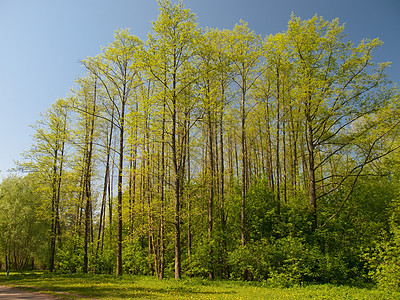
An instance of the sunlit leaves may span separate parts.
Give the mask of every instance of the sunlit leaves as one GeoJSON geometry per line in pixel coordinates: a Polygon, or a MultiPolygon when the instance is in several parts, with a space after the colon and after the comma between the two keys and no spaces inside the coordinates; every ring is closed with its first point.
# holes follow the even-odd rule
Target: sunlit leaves
{"type": "MultiPolygon", "coordinates": [[[[68,253],[68,247],[81,247],[83,232],[83,213],[90,211],[94,216],[84,216],[92,227],[92,239],[89,243],[96,253],[107,255],[108,269],[116,246],[129,252],[123,264],[120,253],[118,267],[159,275],[181,255],[186,274],[217,273],[229,276],[228,253],[239,253],[238,249],[253,249],[263,239],[267,245],[277,245],[289,235],[296,239],[304,234],[316,234],[318,227],[335,218],[349,199],[359,176],[375,176],[391,172],[381,169],[386,157],[398,148],[399,116],[399,91],[390,84],[385,73],[388,63],[375,64],[372,53],[382,44],[379,39],[363,40],[358,45],[348,41],[339,20],[327,21],[317,15],[306,21],[292,15],[286,31],[262,39],[242,21],[231,30],[201,29],[196,22],[196,16],[179,1],[159,0],[160,12],[145,43],[125,29],[116,30],[113,41],[98,54],[81,61],[87,72],[77,83],[70,96],[56,102],[35,126],[33,147],[26,155],[26,169],[37,175],[41,193],[48,198],[40,206],[49,208],[55,197],[60,197],[61,241],[70,241],[62,253],[68,253]],[[93,207],[83,207],[84,192],[93,199],[93,207]],[[129,251],[142,251],[134,255],[129,251]]],[[[54,220],[54,213],[43,210],[43,220],[54,220]]],[[[100,262],[92,261],[92,265],[100,268],[100,262]]],[[[311,249],[309,254],[323,255],[311,249]]],[[[245,265],[245,272],[255,270],[245,265]]]]}

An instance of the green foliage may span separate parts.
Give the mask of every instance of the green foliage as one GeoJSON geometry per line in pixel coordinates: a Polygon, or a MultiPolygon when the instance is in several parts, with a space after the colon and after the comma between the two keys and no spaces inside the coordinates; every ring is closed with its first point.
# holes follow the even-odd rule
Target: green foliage
{"type": "MultiPolygon", "coordinates": [[[[189,258],[187,258],[188,270],[187,275],[192,276],[197,276],[207,278],[210,271],[211,273],[215,267],[215,260],[211,257],[209,252],[210,246],[208,239],[204,238],[203,240],[198,242],[196,246],[195,250],[189,258]]],[[[213,241],[210,242],[213,244],[213,241]]]]}
{"type": "Polygon", "coordinates": [[[17,270],[27,269],[34,267],[43,267],[46,259],[45,251],[48,234],[45,222],[40,217],[40,204],[43,199],[40,193],[36,193],[34,177],[28,176],[24,177],[10,176],[2,180],[0,187],[0,250],[5,261],[3,261],[2,267],[17,270]]]}
{"type": "Polygon", "coordinates": [[[246,274],[246,279],[250,279],[259,281],[266,280],[271,284],[275,286],[288,286],[296,283],[300,283],[302,278],[310,267],[306,265],[307,259],[307,250],[304,244],[300,239],[289,237],[270,241],[266,239],[249,243],[243,247],[239,247],[230,254],[229,261],[232,266],[231,278],[242,278],[246,274]]]}
{"type": "Polygon", "coordinates": [[[56,270],[61,273],[65,273],[69,274],[76,273],[82,273],[83,257],[83,253],[82,249],[74,247],[66,247],[58,249],[56,255],[56,259],[57,263],[55,267],[56,270]]]}
{"type": "Polygon", "coordinates": [[[143,249],[142,242],[138,239],[133,239],[135,240],[125,242],[124,252],[123,267],[124,271],[128,274],[132,274],[137,275],[139,274],[150,275],[149,265],[150,263],[150,258],[143,249]]]}
{"type": "Polygon", "coordinates": [[[364,256],[368,264],[370,270],[368,276],[381,288],[392,290],[400,290],[400,239],[399,232],[394,232],[393,235],[383,235],[381,241],[376,243],[374,247],[366,249],[364,256]]]}
{"type": "Polygon", "coordinates": [[[253,185],[251,187],[247,194],[246,219],[246,225],[249,240],[256,241],[262,238],[270,236],[272,234],[276,234],[280,229],[278,224],[277,205],[276,201],[274,201],[274,194],[267,187],[267,181],[261,180],[253,185]]]}
{"type": "MultiPolygon", "coordinates": [[[[400,203],[398,195],[391,205],[390,231],[382,231],[378,238],[372,247],[365,247],[364,256],[368,264],[369,270],[369,275],[374,282],[376,282],[379,287],[386,289],[400,291],[400,211],[400,203]]],[[[398,194],[398,187],[396,191],[398,194]]]]}
{"type": "Polygon", "coordinates": [[[98,254],[98,256],[95,262],[96,267],[95,270],[96,274],[111,274],[114,272],[115,268],[115,262],[116,260],[115,251],[109,250],[104,250],[102,253],[98,254]]]}
{"type": "MultiPolygon", "coordinates": [[[[16,262],[33,260],[39,267],[49,261],[48,269],[63,273],[91,272],[122,275],[122,270],[128,274],[181,278],[181,258],[183,275],[203,278],[187,284],[211,286],[204,277],[240,279],[280,288],[313,283],[351,284],[369,282],[394,290],[399,288],[400,209],[398,204],[400,181],[395,175],[400,169],[395,151],[398,147],[400,92],[387,81],[385,70],[388,64],[375,64],[371,53],[382,44],[378,39],[364,40],[357,45],[344,40],[344,27],[336,19],[329,22],[317,16],[305,21],[292,15],[286,32],[267,37],[264,42],[242,21],[231,30],[199,29],[196,16],[180,2],[159,0],[160,13],[145,44],[126,29],[116,31],[113,42],[98,55],[82,61],[89,74],[77,81],[78,88],[71,97],[58,100],[35,126],[34,144],[25,157],[30,160],[21,166],[35,174],[21,178],[6,178],[0,186],[0,250],[7,263],[21,269],[16,262]],[[19,259],[11,258],[15,252],[19,259]]],[[[185,291],[178,296],[198,296],[181,283],[167,284],[166,291],[185,291]]],[[[145,297],[158,292],[153,291],[139,295],[145,297]]],[[[132,297],[127,291],[121,298],[132,297]]]]}

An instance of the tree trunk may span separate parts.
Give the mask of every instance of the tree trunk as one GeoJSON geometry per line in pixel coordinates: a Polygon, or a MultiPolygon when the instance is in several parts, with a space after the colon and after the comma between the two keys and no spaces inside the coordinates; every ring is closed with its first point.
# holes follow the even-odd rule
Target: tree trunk
{"type": "Polygon", "coordinates": [[[86,167],[84,178],[85,194],[86,198],[85,217],[85,223],[84,246],[84,254],[83,269],[83,273],[88,273],[88,241],[92,227],[92,211],[91,213],[92,207],[91,200],[92,202],[91,189],[91,183],[92,161],[93,144],[94,134],[95,121],[96,105],[96,92],[97,90],[95,81],[94,94],[93,111],[90,115],[91,115],[90,131],[88,137],[88,142],[87,146],[88,148],[86,157],[86,161],[83,163],[86,167]]]}
{"type": "Polygon", "coordinates": [[[314,140],[312,124],[311,115],[311,95],[306,109],[307,130],[306,135],[307,133],[307,139],[308,161],[309,189],[310,204],[311,228],[312,233],[316,230],[317,226],[316,200],[316,190],[315,167],[315,157],[314,140]]]}
{"type": "Polygon", "coordinates": [[[58,152],[57,148],[54,152],[53,172],[52,193],[51,215],[51,236],[50,245],[49,266],[49,271],[53,273],[54,267],[55,250],[56,240],[56,233],[57,235],[56,226],[56,209],[57,187],[57,162],[58,152]]]}
{"type": "MultiPolygon", "coordinates": [[[[118,226],[117,237],[117,253],[116,276],[121,276],[123,272],[122,265],[122,239],[123,241],[122,228],[123,224],[122,217],[122,202],[123,188],[122,184],[123,178],[123,168],[124,146],[124,130],[125,114],[125,110],[126,100],[122,99],[121,115],[120,124],[119,150],[119,155],[118,178],[118,184],[117,207],[117,222],[118,226]]],[[[124,96],[126,91],[124,86],[124,96]]]]}
{"type": "Polygon", "coordinates": [[[280,219],[281,202],[280,195],[280,181],[281,177],[280,172],[280,151],[279,147],[280,143],[280,81],[279,66],[277,66],[276,74],[277,76],[276,86],[277,90],[276,101],[276,111],[277,115],[276,128],[276,178],[276,197],[277,209],[278,219],[280,219]]]}
{"type": "MultiPolygon", "coordinates": [[[[212,262],[212,241],[213,219],[213,213],[214,191],[214,180],[215,170],[214,159],[215,161],[214,152],[213,139],[214,139],[213,135],[213,131],[212,116],[211,108],[209,108],[208,113],[208,136],[209,138],[208,142],[209,150],[209,186],[208,209],[208,241],[209,245],[208,246],[209,260],[212,262]]],[[[209,275],[209,279],[213,279],[213,273],[211,269],[211,263],[210,264],[209,275]]]]}
{"type": "Polygon", "coordinates": [[[246,112],[245,108],[246,96],[246,91],[245,82],[243,79],[242,84],[242,92],[241,115],[241,137],[242,167],[242,179],[241,202],[241,242],[242,246],[245,246],[246,242],[245,214],[246,198],[247,176],[247,168],[246,145],[245,125],[246,117],[246,112]]]}
{"type": "Polygon", "coordinates": [[[164,206],[165,198],[164,200],[165,191],[164,193],[165,187],[165,135],[166,127],[165,129],[166,107],[166,101],[164,98],[163,108],[162,131],[161,157],[161,192],[160,215],[160,267],[159,278],[162,279],[164,278],[165,262],[165,255],[164,234],[164,230],[165,226],[164,221],[164,206]]]}
{"type": "MultiPolygon", "coordinates": [[[[109,137],[107,137],[106,159],[105,176],[104,174],[103,188],[102,199],[100,216],[99,225],[98,236],[97,241],[95,258],[97,258],[99,249],[99,242],[102,235],[104,236],[104,229],[103,229],[105,221],[106,200],[110,176],[109,174],[110,172],[110,155],[111,147],[113,132],[113,123],[111,122],[109,137]]],[[[103,246],[103,242],[104,238],[101,239],[103,246]]],[[[112,117],[113,117],[114,111],[113,109],[112,117]]],[[[111,221],[109,225],[111,226],[111,221]]]]}
{"type": "Polygon", "coordinates": [[[177,106],[176,83],[176,75],[174,72],[173,76],[173,80],[172,111],[172,155],[174,174],[174,236],[175,267],[175,279],[181,279],[181,256],[180,233],[180,204],[181,182],[181,166],[179,162],[178,146],[178,142],[176,140],[178,136],[177,129],[177,106]]]}
{"type": "Polygon", "coordinates": [[[221,220],[222,242],[222,252],[224,263],[224,273],[226,279],[229,279],[229,269],[227,255],[228,251],[227,250],[226,227],[225,204],[225,173],[224,150],[223,125],[224,106],[225,98],[225,91],[224,84],[221,84],[221,105],[219,130],[220,136],[219,134],[220,144],[220,216],[221,220]]]}

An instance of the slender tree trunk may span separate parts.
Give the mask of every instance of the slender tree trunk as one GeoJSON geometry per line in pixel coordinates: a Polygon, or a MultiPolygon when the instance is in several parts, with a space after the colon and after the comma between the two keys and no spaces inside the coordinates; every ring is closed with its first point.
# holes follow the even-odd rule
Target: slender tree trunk
{"type": "MultiPolygon", "coordinates": [[[[211,108],[209,108],[208,113],[208,134],[209,140],[208,138],[209,154],[209,186],[208,209],[208,244],[209,260],[212,261],[212,242],[213,220],[213,213],[214,191],[214,180],[215,170],[214,159],[215,161],[214,153],[213,138],[214,140],[213,131],[212,116],[211,108]]],[[[210,263],[209,279],[213,279],[213,273],[211,269],[211,265],[210,263]]]]}
{"type": "Polygon", "coordinates": [[[284,191],[284,202],[286,205],[287,201],[287,165],[286,161],[287,159],[286,140],[286,127],[285,120],[283,120],[282,127],[283,125],[282,131],[283,129],[283,137],[282,135],[283,142],[282,140],[283,148],[283,169],[284,191]]]}
{"type": "MultiPolygon", "coordinates": [[[[110,155],[111,147],[113,132],[113,122],[111,122],[110,129],[110,133],[109,133],[107,138],[106,157],[106,163],[104,179],[103,184],[103,190],[102,197],[101,210],[99,224],[98,236],[97,241],[95,258],[97,258],[98,257],[99,245],[100,238],[103,234],[103,238],[101,240],[103,245],[104,235],[104,228],[105,218],[106,202],[107,194],[110,178],[110,155]]],[[[113,109],[112,118],[113,118],[114,111],[113,109]]],[[[110,225],[111,227],[111,223],[110,221],[110,225]]]]}
{"type": "Polygon", "coordinates": [[[283,189],[284,203],[287,204],[287,159],[286,138],[286,121],[287,115],[285,101],[285,82],[283,82],[283,86],[282,88],[283,92],[282,101],[282,108],[283,114],[282,119],[282,139],[283,153],[283,157],[282,162],[283,160],[283,185],[284,183],[283,189]]]}
{"type": "Polygon", "coordinates": [[[165,121],[166,115],[166,99],[164,99],[163,106],[162,130],[161,159],[161,192],[160,215],[160,268],[159,279],[163,279],[164,275],[165,265],[165,253],[164,234],[164,230],[165,226],[164,221],[164,213],[165,191],[164,193],[165,187],[165,143],[166,119],[165,121]]]}
{"type": "MultiPolygon", "coordinates": [[[[60,230],[59,209],[59,205],[61,196],[61,189],[63,166],[64,152],[65,148],[65,144],[64,140],[56,142],[56,148],[54,151],[53,174],[52,193],[52,221],[51,242],[50,247],[49,270],[51,273],[54,269],[56,244],[57,237],[59,237],[61,233],[60,230]],[[61,150],[59,150],[59,143],[61,143],[61,150]],[[60,151],[60,157],[58,157],[59,151],[60,151]],[[58,160],[59,162],[59,168],[58,165],[58,160]]],[[[62,138],[63,139],[66,132],[66,114],[63,121],[62,138]]]]}
{"type": "Polygon", "coordinates": [[[221,219],[222,241],[222,247],[224,264],[224,268],[225,278],[229,280],[229,269],[227,255],[228,252],[227,247],[226,229],[225,203],[225,169],[224,154],[225,148],[224,150],[223,125],[224,108],[225,96],[225,89],[224,84],[221,84],[221,105],[219,129],[220,149],[220,213],[221,219]]]}
{"type": "MultiPolygon", "coordinates": [[[[61,236],[60,215],[60,208],[61,192],[61,188],[63,176],[64,158],[65,146],[65,142],[64,139],[61,143],[61,151],[60,162],[58,178],[57,194],[55,206],[55,211],[56,213],[55,218],[55,222],[57,234],[60,246],[61,246],[61,236]]],[[[65,135],[66,131],[66,119],[64,120],[63,129],[63,136],[65,135]]]]}
{"type": "MultiPolygon", "coordinates": [[[[186,141],[187,161],[187,184],[188,188],[186,193],[187,211],[187,252],[189,264],[189,266],[191,265],[192,247],[192,232],[191,215],[192,211],[191,210],[191,197],[190,193],[191,175],[190,150],[190,139],[188,134],[186,141]]],[[[186,129],[189,130],[189,128],[186,129]]],[[[192,274],[189,275],[192,276],[192,274]]]]}
{"type": "MultiPolygon", "coordinates": [[[[134,220],[133,207],[135,203],[136,194],[137,160],[137,151],[138,153],[137,147],[138,147],[136,142],[138,139],[138,129],[137,120],[135,120],[134,130],[133,135],[133,140],[131,148],[130,166],[129,177],[129,235],[131,242],[133,239],[133,234],[134,220]]],[[[136,113],[138,110],[138,102],[136,102],[136,113]]]]}
{"type": "Polygon", "coordinates": [[[274,191],[275,184],[274,183],[274,176],[272,158],[272,141],[271,137],[270,116],[270,112],[268,98],[267,96],[266,103],[266,119],[265,121],[266,125],[267,139],[267,166],[268,182],[268,186],[270,190],[274,191]]]}
{"type": "Polygon", "coordinates": [[[246,243],[246,235],[245,212],[246,205],[247,171],[247,167],[246,144],[246,132],[245,134],[246,111],[245,107],[246,101],[246,82],[242,78],[242,88],[241,95],[242,99],[241,106],[241,141],[242,163],[242,179],[241,202],[241,243],[244,247],[246,243]]]}
{"type": "Polygon", "coordinates": [[[55,250],[56,240],[56,233],[57,235],[56,226],[56,209],[57,187],[57,166],[58,152],[57,148],[54,152],[53,173],[52,192],[51,223],[51,236],[50,245],[49,266],[49,271],[53,273],[54,267],[55,250]]]}
{"type": "Polygon", "coordinates": [[[276,197],[277,209],[278,219],[280,219],[281,202],[280,195],[280,181],[281,177],[280,172],[280,148],[279,150],[280,142],[280,81],[279,66],[277,66],[276,74],[277,76],[276,86],[277,90],[276,101],[276,111],[277,115],[276,128],[276,161],[276,197]]]}
{"type": "Polygon", "coordinates": [[[310,95],[306,110],[307,130],[306,135],[307,133],[307,139],[308,161],[309,188],[310,205],[311,225],[311,231],[314,232],[317,227],[316,201],[316,190],[315,167],[315,158],[314,139],[311,116],[311,97],[310,95]]]}
{"type": "Polygon", "coordinates": [[[291,141],[292,139],[292,146],[291,144],[292,152],[292,172],[291,176],[292,182],[292,189],[294,197],[296,195],[297,187],[298,168],[297,145],[298,136],[299,128],[298,130],[299,125],[298,124],[296,129],[294,123],[293,111],[292,113],[292,108],[291,107],[290,112],[290,120],[292,136],[291,141]]]}
{"type": "MultiPolygon", "coordinates": [[[[121,276],[123,271],[122,266],[122,242],[123,238],[122,231],[123,222],[122,217],[122,210],[123,180],[123,169],[124,147],[124,131],[125,113],[126,99],[122,99],[121,115],[120,124],[119,149],[119,154],[118,177],[118,184],[117,207],[117,218],[118,218],[117,222],[118,226],[117,233],[117,253],[116,276],[121,276]]],[[[124,97],[126,94],[126,88],[124,85],[123,93],[124,97]]]]}
{"type": "Polygon", "coordinates": [[[88,243],[90,234],[92,226],[92,207],[91,200],[92,202],[91,189],[91,184],[92,162],[93,142],[94,136],[95,118],[94,116],[96,112],[96,92],[97,90],[96,83],[95,81],[94,94],[93,107],[93,111],[91,115],[90,131],[88,137],[87,151],[86,160],[84,164],[86,167],[84,178],[85,176],[85,194],[86,198],[85,217],[85,224],[84,247],[84,251],[83,272],[86,273],[88,272],[88,243]]]}
{"type": "Polygon", "coordinates": [[[174,241],[175,249],[174,247],[175,257],[175,279],[181,279],[181,256],[180,233],[180,205],[181,183],[181,166],[179,161],[178,146],[179,141],[176,140],[178,136],[177,127],[177,106],[176,83],[176,75],[174,72],[173,77],[173,84],[172,107],[172,158],[174,173],[174,197],[175,195],[174,204],[174,241]]]}

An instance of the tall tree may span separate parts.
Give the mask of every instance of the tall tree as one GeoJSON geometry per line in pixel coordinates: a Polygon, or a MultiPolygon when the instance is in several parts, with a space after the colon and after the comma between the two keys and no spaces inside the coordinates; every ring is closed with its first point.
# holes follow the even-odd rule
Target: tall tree
{"type": "Polygon", "coordinates": [[[114,117],[110,120],[119,131],[118,160],[118,174],[117,217],[118,223],[117,244],[117,265],[116,272],[117,276],[122,275],[122,247],[123,233],[122,206],[123,184],[124,150],[125,118],[126,118],[128,102],[134,89],[140,84],[136,77],[139,72],[139,70],[136,58],[143,49],[143,42],[138,38],[129,34],[128,30],[120,30],[115,33],[114,42],[104,49],[102,54],[97,57],[84,60],[83,63],[86,67],[98,80],[102,85],[106,91],[109,106],[114,107],[116,113],[114,117]]]}
{"type": "Polygon", "coordinates": [[[83,78],[78,81],[80,88],[76,93],[76,102],[74,106],[78,113],[79,122],[81,126],[77,125],[76,131],[77,131],[75,143],[79,143],[78,147],[81,151],[77,150],[80,161],[81,184],[80,198],[83,200],[85,214],[84,218],[83,265],[83,272],[88,273],[89,242],[93,240],[93,200],[92,181],[94,166],[94,151],[96,119],[97,109],[97,82],[96,78],[87,77],[89,78],[83,78]]]}
{"type": "Polygon", "coordinates": [[[172,152],[172,167],[174,174],[174,212],[175,266],[175,279],[181,279],[181,243],[180,214],[181,198],[184,186],[186,155],[185,142],[189,135],[187,123],[191,121],[184,118],[188,111],[193,109],[194,101],[184,96],[190,84],[196,79],[193,76],[193,70],[194,56],[196,52],[195,44],[199,34],[195,20],[195,16],[187,9],[185,9],[182,3],[174,4],[167,0],[159,1],[160,13],[158,19],[153,24],[153,28],[154,36],[150,36],[149,43],[149,55],[150,60],[147,65],[152,76],[161,86],[165,87],[165,98],[170,126],[170,130],[169,134],[170,138],[169,144],[172,152]]]}
{"type": "Polygon", "coordinates": [[[250,30],[245,22],[241,21],[239,25],[238,24],[234,27],[230,41],[230,45],[232,54],[232,60],[234,68],[235,76],[234,80],[238,87],[241,98],[239,105],[240,109],[240,118],[241,126],[240,130],[241,144],[242,166],[241,209],[241,243],[243,247],[246,242],[246,230],[245,217],[246,197],[248,186],[249,175],[248,170],[248,155],[246,143],[246,122],[248,113],[247,109],[249,99],[247,99],[249,92],[249,90],[253,88],[258,76],[255,71],[260,59],[260,45],[261,41],[260,37],[250,30]]]}
{"type": "Polygon", "coordinates": [[[68,115],[70,111],[69,106],[65,100],[59,99],[47,112],[43,117],[34,127],[36,130],[34,137],[35,142],[31,150],[25,153],[25,158],[30,160],[22,167],[27,171],[36,173],[42,180],[43,186],[42,186],[50,200],[50,210],[51,230],[49,256],[49,270],[51,273],[54,269],[56,248],[56,243],[60,236],[60,210],[61,190],[63,177],[66,144],[68,139],[68,115]]]}
{"type": "MultiPolygon", "coordinates": [[[[304,138],[306,146],[310,216],[312,221],[311,230],[315,231],[318,226],[317,215],[317,200],[336,191],[345,183],[349,181],[355,184],[364,166],[374,160],[374,150],[377,146],[376,140],[370,143],[370,148],[362,153],[355,154],[357,143],[380,124],[373,121],[381,109],[386,106],[389,100],[388,94],[380,88],[386,84],[385,68],[388,64],[381,64],[376,66],[372,60],[372,51],[382,43],[378,39],[370,40],[364,40],[356,47],[350,42],[345,42],[343,34],[344,28],[337,19],[330,22],[326,21],[321,17],[315,16],[311,19],[303,21],[299,18],[292,16],[288,29],[287,34],[297,77],[298,87],[300,94],[296,102],[301,108],[304,127],[304,138]],[[341,168],[330,174],[325,174],[323,170],[331,162],[340,156],[347,165],[346,169],[341,168]],[[330,185],[327,190],[321,188],[326,184],[330,185]],[[358,126],[362,122],[365,126],[358,126]],[[317,159],[320,153],[322,158],[317,159]],[[317,177],[318,170],[321,175],[317,177]]],[[[379,134],[377,139],[382,138],[379,134]]]]}

